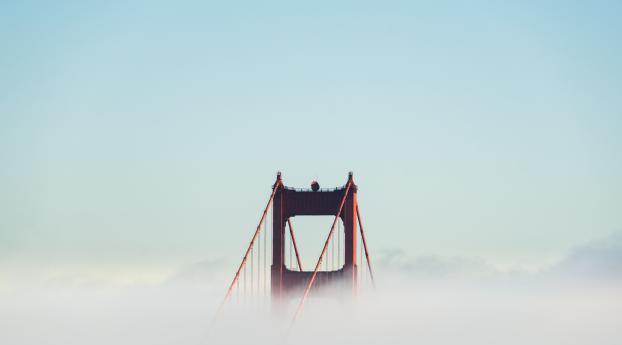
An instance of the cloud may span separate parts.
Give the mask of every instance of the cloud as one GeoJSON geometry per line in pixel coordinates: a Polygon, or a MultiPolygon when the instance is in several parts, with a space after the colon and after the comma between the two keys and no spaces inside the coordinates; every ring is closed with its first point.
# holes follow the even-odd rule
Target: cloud
{"type": "Polygon", "coordinates": [[[181,267],[172,274],[170,276],[166,281],[166,283],[203,284],[210,283],[222,280],[224,272],[223,270],[224,266],[224,259],[206,259],[201,261],[186,265],[181,267]]]}
{"type": "Polygon", "coordinates": [[[404,273],[409,275],[434,278],[486,276],[492,275],[498,273],[496,269],[486,261],[480,258],[457,257],[445,258],[433,255],[410,257],[401,249],[391,249],[381,253],[378,262],[379,267],[390,272],[404,273]]]}
{"type": "Polygon", "coordinates": [[[434,256],[409,257],[402,250],[391,250],[380,253],[375,263],[379,274],[377,289],[359,289],[356,300],[336,299],[325,296],[311,296],[294,328],[285,337],[297,300],[280,310],[273,310],[269,300],[231,300],[219,322],[210,326],[210,322],[222,300],[226,285],[219,278],[230,279],[229,265],[218,259],[209,259],[183,266],[169,275],[164,284],[96,287],[81,283],[81,277],[64,277],[71,281],[78,279],[77,285],[47,287],[0,293],[0,344],[38,344],[44,342],[52,344],[82,343],[97,344],[231,344],[252,343],[341,344],[345,343],[370,344],[385,343],[410,344],[414,341],[427,344],[567,344],[571,345],[620,343],[619,311],[622,306],[619,283],[586,286],[579,284],[559,284],[554,274],[564,271],[576,278],[586,274],[619,275],[621,235],[616,235],[575,249],[557,265],[538,274],[514,275],[517,279],[494,279],[504,275],[485,260],[457,257],[447,259],[434,256]],[[540,277],[550,277],[553,284],[541,284],[549,281],[540,277]],[[401,279],[405,276],[418,279],[401,279]]]}
{"type": "Polygon", "coordinates": [[[568,256],[550,269],[548,273],[557,276],[582,278],[615,279],[622,279],[622,232],[616,232],[607,237],[576,248],[570,252],[568,256]]]}
{"type": "Polygon", "coordinates": [[[492,263],[482,258],[464,257],[459,256],[447,258],[433,255],[409,256],[401,249],[391,249],[380,253],[376,263],[381,271],[396,273],[419,278],[476,278],[500,276],[528,276],[533,278],[556,279],[560,278],[569,279],[591,279],[595,281],[601,280],[618,279],[622,280],[622,232],[616,232],[602,239],[578,246],[572,250],[559,262],[534,274],[519,268],[508,270],[500,270],[492,263]]]}

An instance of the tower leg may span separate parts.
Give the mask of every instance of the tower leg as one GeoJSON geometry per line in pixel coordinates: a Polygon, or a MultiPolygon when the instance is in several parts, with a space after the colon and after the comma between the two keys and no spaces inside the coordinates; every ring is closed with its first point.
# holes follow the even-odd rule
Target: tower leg
{"type": "Polygon", "coordinates": [[[283,297],[283,282],[285,266],[284,265],[284,250],[285,226],[284,211],[283,209],[285,204],[284,199],[284,194],[280,189],[275,195],[273,207],[272,246],[271,284],[271,297],[273,304],[279,304],[283,297]]]}
{"type": "Polygon", "coordinates": [[[344,286],[347,288],[351,288],[353,293],[356,293],[357,287],[357,225],[356,206],[357,208],[356,190],[351,190],[345,202],[342,218],[344,223],[345,243],[344,280],[344,286]]]}

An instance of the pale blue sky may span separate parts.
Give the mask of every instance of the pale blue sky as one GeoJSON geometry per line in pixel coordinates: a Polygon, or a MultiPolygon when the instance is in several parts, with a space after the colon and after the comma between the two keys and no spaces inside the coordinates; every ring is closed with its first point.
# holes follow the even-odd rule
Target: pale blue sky
{"type": "Polygon", "coordinates": [[[536,265],[553,261],[574,246],[622,229],[622,44],[621,2],[516,1],[412,2],[316,2],[296,5],[290,2],[206,4],[202,2],[21,2],[0,4],[0,253],[3,262],[54,262],[102,260],[195,260],[203,258],[239,258],[256,224],[277,170],[283,171],[286,184],[305,187],[315,177],[324,186],[342,185],[349,170],[354,170],[372,250],[402,248],[412,255],[480,256],[501,264],[536,265]]]}

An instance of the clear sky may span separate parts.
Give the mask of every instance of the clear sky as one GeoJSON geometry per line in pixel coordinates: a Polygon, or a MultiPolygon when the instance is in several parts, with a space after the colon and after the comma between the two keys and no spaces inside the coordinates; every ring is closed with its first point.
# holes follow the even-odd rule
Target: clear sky
{"type": "Polygon", "coordinates": [[[343,185],[349,170],[354,171],[370,245],[377,253],[399,247],[410,255],[474,256],[504,265],[543,265],[555,260],[575,246],[622,230],[622,1],[604,1],[310,2],[169,2],[16,1],[0,3],[0,260],[4,264],[64,265],[70,262],[166,262],[207,259],[238,260],[253,231],[278,169],[289,186],[307,186],[314,177],[325,187],[343,185]]]}

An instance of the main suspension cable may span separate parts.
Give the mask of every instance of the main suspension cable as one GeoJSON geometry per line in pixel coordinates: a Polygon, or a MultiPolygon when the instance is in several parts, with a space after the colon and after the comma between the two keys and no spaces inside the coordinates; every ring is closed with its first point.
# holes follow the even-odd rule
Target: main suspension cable
{"type": "Polygon", "coordinates": [[[282,186],[282,182],[279,174],[277,180],[274,185],[271,195],[263,212],[262,216],[251,241],[241,262],[223,300],[215,316],[215,318],[219,316],[224,306],[229,299],[231,295],[233,289],[236,285],[236,283],[240,277],[240,274],[243,268],[245,269],[246,262],[260,231],[266,216],[268,210],[273,201],[275,195],[278,189],[282,186]]]}
{"type": "Polygon", "coordinates": [[[362,220],[360,215],[360,211],[358,206],[357,204],[356,210],[358,221],[361,237],[363,244],[363,245],[365,252],[368,270],[369,270],[369,275],[371,279],[372,283],[375,289],[375,281],[371,264],[371,261],[364,232],[363,227],[362,220]]]}
{"type": "Polygon", "coordinates": [[[337,212],[327,239],[325,243],[321,254],[316,264],[313,274],[310,279],[305,291],[292,320],[292,325],[302,310],[311,288],[316,279],[317,275],[319,269],[335,229],[335,227],[341,213],[349,192],[352,184],[352,179],[350,178],[348,182],[337,212]]]}
{"type": "Polygon", "coordinates": [[[302,267],[300,256],[298,249],[297,244],[294,233],[294,230],[292,226],[291,220],[288,217],[288,224],[292,241],[292,242],[297,260],[297,262],[298,270],[302,272],[303,268],[302,267]]]}

